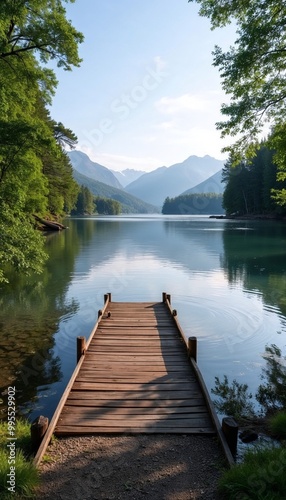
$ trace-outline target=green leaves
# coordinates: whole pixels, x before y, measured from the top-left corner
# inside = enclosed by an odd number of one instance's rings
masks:
[[[223,27],[228,23],[235,22],[237,38],[234,44],[225,53],[220,47],[215,47],[213,54],[214,58],[214,64],[219,70],[224,91],[230,96],[230,101],[226,104],[222,104],[221,111],[224,119],[216,124],[221,133],[222,137],[230,136],[235,138],[235,142],[223,150],[229,152],[232,158],[233,164],[237,164],[245,158],[250,159],[255,155],[262,133],[265,133],[265,127],[271,128],[274,134],[286,125],[286,3],[282,0],[196,0],[200,5],[200,15],[210,18],[212,28]],[[280,169],[286,169],[286,149],[283,143],[275,139],[275,160]],[[279,190],[273,191],[276,201],[282,204],[286,203],[284,187]],[[273,148],[274,142],[271,138],[268,145]]]
[[[79,188],[73,179],[71,166],[63,146],[74,147],[77,139],[71,130],[51,119],[46,107],[50,103],[57,84],[54,72],[46,66],[51,59],[66,70],[79,65],[78,46],[83,40],[82,34],[77,31],[66,18],[62,0],[1,0],[0,5],[0,225],[0,280],[5,281],[4,277],[7,267],[11,266],[24,273],[39,272],[45,260],[44,241],[41,235],[35,230],[31,214],[61,216],[73,209]]]
[[[7,281],[4,274],[7,269],[12,266],[19,272],[26,274],[33,272],[37,273],[41,272],[42,266],[47,257],[44,251],[44,240],[42,235],[37,231],[33,230],[32,222],[29,217],[24,215],[20,210],[10,208],[3,200],[0,200],[0,211],[1,215],[0,224],[0,282]]]
[[[11,2],[7,0],[2,0],[0,10],[0,16],[1,20],[0,29],[0,59],[4,60],[10,57],[18,56],[31,51],[38,53],[41,62],[47,63],[50,60],[57,60],[57,65],[69,71],[72,66],[79,66],[81,60],[78,55],[77,45],[83,41],[83,35],[74,28],[65,16],[66,12],[60,0],[30,0],[26,2],[19,1]]]

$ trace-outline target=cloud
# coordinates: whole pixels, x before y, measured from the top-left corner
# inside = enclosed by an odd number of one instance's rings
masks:
[[[204,112],[208,110],[209,100],[205,96],[201,96],[197,94],[184,94],[178,97],[163,97],[155,103],[155,108],[161,113],[166,114],[173,115],[184,112],[202,111]]]

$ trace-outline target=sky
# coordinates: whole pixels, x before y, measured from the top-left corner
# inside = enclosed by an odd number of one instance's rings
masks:
[[[129,168],[148,172],[160,167],[180,163],[192,155],[202,156],[209,155],[221,160],[227,157],[220,150],[230,142],[221,139],[214,123],[221,120],[220,106],[229,99],[223,93],[218,69],[212,65],[212,54],[215,44],[228,49],[235,37],[234,29],[230,27],[211,31],[209,20],[198,16],[198,4],[182,0],[76,0],[74,4],[66,4],[67,16],[73,26],[84,34],[85,40],[79,47],[80,56],[83,60],[80,67],[68,72],[56,68],[58,85],[50,111],[52,118],[63,123],[77,135],[78,143],[76,148],[84,152],[94,161],[111,169],[119,171]]]

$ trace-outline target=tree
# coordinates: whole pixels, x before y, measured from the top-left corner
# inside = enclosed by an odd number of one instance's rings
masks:
[[[276,179],[277,175],[277,165],[273,162],[274,152],[267,147],[264,140],[260,146],[255,156],[251,159],[241,161],[238,165],[232,163],[231,159],[226,163],[223,169],[223,181],[227,184],[223,196],[223,206],[228,214],[268,214],[277,215],[285,213],[285,208],[278,207],[272,195],[273,190],[277,188],[278,184]]]
[[[96,196],[95,198],[95,202],[98,214],[109,215],[117,215],[121,213],[121,206],[119,202],[109,198],[107,198]]]
[[[272,133],[269,138],[268,145],[276,150],[275,161],[282,173],[277,179],[286,180],[286,146],[285,141],[281,142],[281,130],[285,136],[286,126],[286,82],[285,78],[286,58],[286,3],[282,0],[220,0],[215,2],[211,0],[188,0],[195,1],[201,5],[200,14],[211,19],[212,28],[223,27],[234,21],[237,27],[237,38],[234,45],[225,52],[220,48],[216,46],[213,53],[214,57],[214,66],[218,67],[222,78],[222,86],[226,93],[231,96],[229,104],[222,104],[221,113],[227,120],[219,122],[217,126],[223,137],[227,136],[238,137],[235,143],[224,149],[230,152],[232,159],[237,163],[246,157],[253,157],[259,144],[259,137],[265,124],[271,127]],[[282,191],[278,200],[281,204],[286,202],[286,192]]]
[[[87,214],[90,215],[94,213],[96,208],[94,199],[94,195],[92,193],[87,187],[82,185],[78,194],[76,205],[74,209],[71,211],[72,215],[83,215]]]
[[[73,179],[71,164],[62,146],[74,147],[76,136],[60,122],[56,122],[51,119],[46,107],[50,104],[57,84],[55,74],[46,64],[53,59],[59,67],[69,70],[74,66],[79,66],[78,45],[83,39],[82,34],[77,31],[65,17],[65,11],[62,0],[1,0],[0,5],[0,213],[1,227],[0,250],[0,282],[5,280],[6,265],[11,265],[19,271],[30,272],[39,270],[45,258],[44,247],[44,240],[34,229],[33,212],[42,215],[49,213],[58,216],[69,212],[75,204],[79,187]]]
[[[73,66],[79,66],[81,60],[78,55],[77,47],[83,40],[83,35],[74,28],[65,16],[66,12],[63,6],[62,0],[18,0],[14,1],[8,0],[1,0],[0,7],[0,60],[4,61],[8,61],[8,59],[20,57],[29,52],[36,53],[39,57],[41,62],[46,63],[50,60],[56,60],[58,66],[68,70]],[[75,0],[64,0],[68,3],[74,3]]]

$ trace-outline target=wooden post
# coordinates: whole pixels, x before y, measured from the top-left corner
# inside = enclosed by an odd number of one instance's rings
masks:
[[[99,310],[98,311],[98,320],[102,315],[103,313],[101,309]]]
[[[109,298],[109,302],[111,302],[111,293],[110,292],[105,294],[104,295],[104,302],[106,302]]]
[[[188,356],[192,358],[197,362],[197,338],[195,337],[189,337],[188,340]]]
[[[222,421],[222,430],[224,434],[230,450],[233,456],[234,458],[235,456],[237,451],[238,429],[238,425],[234,418],[232,417],[224,417]]]
[[[166,292],[163,292],[162,295],[162,302],[165,303],[166,301],[167,296]]]
[[[175,308],[172,312],[172,313],[174,317],[177,316],[177,311]]]
[[[49,419],[48,418],[43,416],[38,416],[32,423],[30,429],[31,439],[31,443],[33,451],[37,451],[46,432],[48,428],[49,423]]]
[[[80,336],[82,337],[77,337],[77,363],[78,363],[82,355],[84,354],[85,350],[85,345],[86,341],[85,337]]]
[[[171,295],[169,294],[167,294],[166,297],[170,304],[171,304]]]

